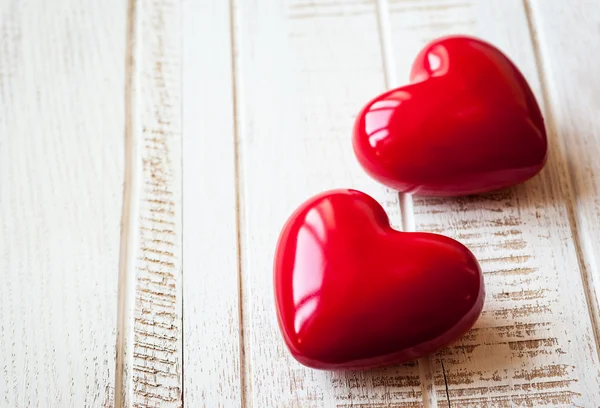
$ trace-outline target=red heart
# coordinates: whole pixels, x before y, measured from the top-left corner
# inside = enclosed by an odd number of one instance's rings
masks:
[[[353,145],[356,156],[367,173],[380,182],[399,191],[425,195],[447,196],[480,193],[505,187],[525,181],[539,172],[545,164],[547,155],[547,141],[543,118],[535,98],[523,76],[512,62],[495,47],[476,39],[465,37],[449,37],[434,41],[423,49],[414,62],[410,78],[411,84],[384,93],[366,105],[357,118],[354,130]]]
[[[459,242],[444,236],[428,233],[406,233],[393,230],[382,207],[368,195],[354,190],[334,190],[314,197],[298,208],[285,225],[279,239],[274,266],[275,291],[279,325],[286,344],[293,356],[305,366],[322,369],[366,368],[416,359],[456,340],[474,324],[483,307],[484,291],[482,272],[473,254]]]

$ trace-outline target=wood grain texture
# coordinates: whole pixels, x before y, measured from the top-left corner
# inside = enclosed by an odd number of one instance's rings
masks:
[[[241,336],[238,264],[238,247],[235,147],[234,95],[230,4],[226,1],[188,1],[183,4],[183,80],[185,85],[183,89],[183,207],[184,213],[183,240],[184,350],[184,402],[188,407],[241,407],[242,401],[240,340]]]
[[[578,1],[578,7],[570,7],[561,1],[529,1],[533,33],[540,52],[540,62],[546,82],[550,126],[560,142],[556,146],[562,160],[566,161],[572,178],[573,204],[575,215],[575,236],[580,246],[586,273],[585,280],[588,290],[588,302],[595,320],[596,346],[600,337],[600,268],[599,264],[600,244],[600,166],[598,159],[600,152],[600,120],[597,113],[600,108],[600,81],[597,74],[596,56],[589,52],[600,47],[600,3],[593,1]],[[572,42],[567,38],[578,38]]]
[[[123,104],[126,7],[118,0],[100,2],[72,0],[58,2],[9,0],[0,2],[0,251],[0,407],[94,407],[111,406],[114,385],[119,221],[122,193],[124,148],[123,144],[124,114]]]
[[[129,57],[128,112],[128,137],[131,172],[126,197],[131,207],[123,239],[127,241],[127,260],[122,269],[121,317],[118,344],[116,406],[133,407],[177,407],[182,405],[182,369],[181,218],[181,161],[180,32],[181,6],[178,0],[130,1]]]
[[[577,256],[577,249],[573,241],[568,206],[569,190],[566,164],[555,147],[559,140],[556,134],[550,133],[551,150],[549,162],[542,174],[524,185],[486,195],[453,199],[419,198],[415,200],[415,213],[418,229],[442,233],[458,239],[471,248],[481,263],[485,274],[487,294],[484,312],[472,331],[454,345],[437,353],[435,378],[438,406],[506,406],[523,405],[546,406],[594,406],[600,399],[599,364]],[[442,35],[461,33],[479,36],[498,46],[516,62],[543,103],[543,98],[525,9],[521,1],[397,1],[390,4],[392,34],[398,76],[408,78],[412,58],[426,42]]]

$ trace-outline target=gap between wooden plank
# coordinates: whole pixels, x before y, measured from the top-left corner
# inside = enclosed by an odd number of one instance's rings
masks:
[[[241,228],[243,179],[241,174],[239,134],[240,130],[238,118],[242,111],[239,106],[238,91],[239,76],[238,65],[239,61],[236,57],[236,46],[241,43],[236,28],[236,0],[229,0],[231,62],[233,109],[234,158],[235,192],[236,223],[237,251],[238,293],[239,307],[239,362],[240,388],[241,392],[240,399],[240,408],[246,408],[246,391],[249,385],[245,373],[246,368],[244,338],[243,299],[243,281],[242,277],[243,269],[243,252]]]
[[[571,163],[567,163],[565,169],[569,182],[564,187],[567,193],[566,206],[576,251],[577,259],[586,298],[594,330],[593,330],[596,347],[596,352],[600,359],[600,305],[594,282],[593,271],[599,271],[590,235],[581,226],[585,224],[584,216],[577,209],[575,188],[577,181],[575,173],[571,167]],[[552,101],[549,90],[549,76],[545,69],[544,60],[540,47],[540,39],[536,27],[535,14],[530,0],[523,0],[524,7],[530,33],[535,60],[541,87],[541,91],[545,109],[546,124],[549,133],[558,134],[558,127]],[[566,150],[564,138],[559,138],[563,144],[562,150]]]
[[[392,42],[389,7],[388,0],[377,0],[377,15],[380,33],[385,83],[386,89],[390,89],[400,86],[399,82],[397,78]],[[437,397],[434,386],[434,371],[431,362],[432,355],[428,355],[418,359],[419,371],[424,408],[432,408],[438,406]],[[414,207],[412,195],[408,193],[398,193],[399,197],[402,226],[402,230],[406,232],[412,232],[416,231],[416,224],[414,212]],[[449,406],[450,402],[448,398]]]
[[[120,244],[118,293],[116,355],[114,407],[123,408],[131,399],[131,388],[123,387],[129,374],[124,371],[133,364],[133,320],[135,293],[135,258],[139,242],[139,223],[140,215],[139,206],[141,183],[141,164],[139,151],[140,135],[138,124],[139,118],[137,99],[138,80],[137,65],[137,38],[139,31],[139,23],[137,17],[139,6],[139,0],[128,0],[126,53],[125,68],[126,72],[125,103],[125,167]]]

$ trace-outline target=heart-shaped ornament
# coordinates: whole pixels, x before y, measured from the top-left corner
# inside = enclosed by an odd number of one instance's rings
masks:
[[[333,190],[313,197],[298,208],[284,226],[277,245],[274,267],[275,294],[279,326],[288,349],[299,362],[309,367],[329,370],[357,368],[368,368],[416,359],[454,341],[471,328],[482,310],[484,299],[483,277],[477,261],[467,248],[453,239],[438,234],[414,232],[408,233],[392,230],[384,209],[370,196],[355,190]]]
[[[356,119],[353,138],[353,145],[356,156],[367,173],[380,182],[399,191],[423,195],[446,196],[473,194],[495,190],[522,182],[537,174],[545,164],[547,156],[547,139],[542,114],[531,90],[523,76],[512,62],[498,49],[480,40],[463,36],[442,38],[427,45],[415,59],[410,77],[411,84],[384,93],[367,104]]]

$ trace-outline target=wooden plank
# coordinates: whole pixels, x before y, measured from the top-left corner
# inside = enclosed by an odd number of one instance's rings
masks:
[[[59,2],[10,0],[0,2],[0,208],[0,277],[0,406],[11,407],[63,406],[80,407],[112,406],[115,365],[117,279],[124,151],[123,140],[124,118],[123,103],[126,9],[121,1],[85,2],[73,0]]]
[[[600,24],[600,4],[595,1],[579,1],[576,8],[560,1],[529,1],[534,37],[539,47],[540,57],[544,65],[543,74],[546,80],[547,100],[550,117],[550,125],[558,140],[556,149],[560,152],[557,158],[567,163],[572,180],[573,192],[572,203],[575,215],[575,237],[580,244],[586,273],[585,280],[588,290],[588,303],[595,318],[596,344],[600,336],[600,271],[598,256],[600,252],[600,180],[600,164],[597,159],[600,152],[600,121],[597,114],[600,103],[600,83],[595,66],[590,60],[590,51],[600,46],[598,35]]]
[[[181,6],[179,0],[159,0],[149,1],[131,0],[130,5],[127,105],[128,175],[126,183],[122,257],[120,282],[119,325],[115,406],[177,407],[182,405],[182,356],[181,235],[181,217],[180,40]]]
[[[577,258],[577,249],[572,241],[567,204],[568,186],[565,164],[555,146],[559,141],[555,133],[550,133],[551,152],[548,166],[539,177],[521,186],[482,196],[453,199],[417,198],[414,207],[418,229],[439,232],[459,239],[471,248],[481,262],[486,277],[487,301],[483,314],[473,330],[456,344],[435,355],[435,380],[438,405],[469,406],[493,405],[498,406],[528,405],[543,406],[593,406],[600,399],[599,364]],[[488,40],[500,47],[518,64],[543,103],[542,94],[525,11],[521,1],[392,1],[390,5],[392,40],[398,78],[407,78],[413,57],[425,43],[439,36],[456,33],[473,34]]]
[[[184,400],[188,407],[241,407],[242,402],[240,341],[241,337],[238,264],[238,250],[234,112],[230,5],[227,1],[209,2],[190,1],[183,4],[183,81],[185,85],[183,89],[183,206],[185,223],[183,227],[184,315],[185,372],[184,385]]]
[[[350,138],[355,115],[368,98],[385,89],[376,2],[338,1],[316,2],[259,0],[254,2],[237,1],[235,25],[237,104],[239,131],[241,202],[241,242],[246,404],[253,407],[308,407],[359,406],[363,405],[405,407],[421,405],[422,395],[418,365],[414,363],[366,372],[349,372],[333,373],[306,369],[293,360],[285,348],[277,327],[272,284],[272,259],[279,231],[286,219],[297,206],[309,197],[325,189],[345,187],[357,188],[371,194],[382,202],[395,224],[399,224],[398,197],[368,178],[358,165],[353,155]]]

